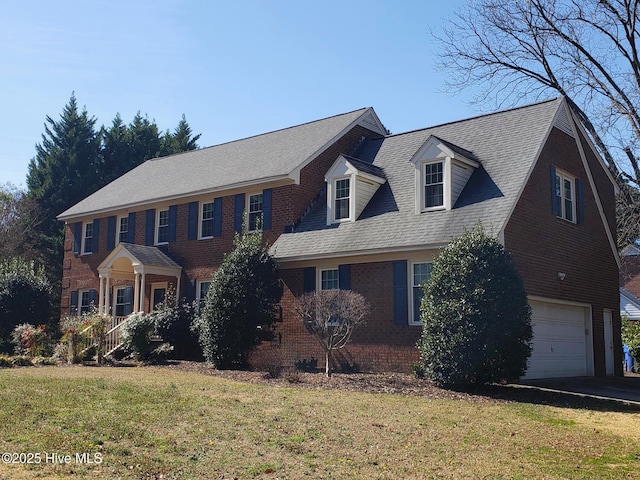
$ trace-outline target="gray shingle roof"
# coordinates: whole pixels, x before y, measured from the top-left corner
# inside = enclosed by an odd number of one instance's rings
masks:
[[[97,214],[117,209],[143,205],[148,203],[257,183],[288,176],[322,149],[344,130],[365,116],[371,115],[372,109],[366,108],[281,130],[176,155],[149,160],[117,179],[59,215],[60,220],[86,215]]]
[[[504,227],[548,131],[563,100],[558,99],[394,136],[366,143],[357,156],[384,170],[388,182],[379,188],[357,221],[326,226],[326,200],[319,200],[317,205],[303,220],[294,232],[281,235],[272,247],[272,251],[279,260],[290,260],[441,246],[481,221],[487,230],[497,233]],[[451,211],[435,211],[415,214],[415,168],[410,159],[432,134],[479,160],[481,165],[472,175]]]
[[[182,268],[176,262],[169,257],[157,247],[125,243],[121,243],[123,249],[125,249],[143,265],[148,266],[178,268]]]

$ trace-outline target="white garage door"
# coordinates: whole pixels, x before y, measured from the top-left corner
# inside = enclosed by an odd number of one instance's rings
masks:
[[[590,331],[589,310],[585,307],[530,300],[532,310],[533,338],[533,351],[529,361],[529,367],[524,378],[528,379],[539,378],[580,376],[590,375],[592,369],[588,366],[589,354]]]

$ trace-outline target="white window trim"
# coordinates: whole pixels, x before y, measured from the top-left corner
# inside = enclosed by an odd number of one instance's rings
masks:
[[[83,255],[91,255],[95,249],[95,243],[94,241],[95,237],[95,233],[93,230],[93,221],[88,222],[83,222],[82,232],[81,253]],[[86,240],[87,238],[86,233],[87,227],[90,225],[92,229],[92,234],[91,238],[92,242],[92,247],[91,251],[86,251]]]
[[[200,279],[196,280],[196,304],[199,309],[201,305],[205,298],[201,298],[201,286],[203,283],[207,283],[211,284],[213,280],[212,278],[208,278],[204,279]]]
[[[356,185],[356,179],[355,175],[345,175],[332,179],[331,185],[331,223],[336,223],[349,222],[354,220],[355,200],[354,192]],[[349,213],[348,217],[338,219],[336,217],[337,211],[335,206],[337,198],[337,182],[345,179],[349,180],[349,196],[347,197],[349,202]]]
[[[258,232],[262,231],[262,224],[264,221],[264,194],[263,190],[258,192],[253,192],[246,195],[246,202],[245,206],[246,218],[246,228],[248,233]],[[256,196],[258,195],[262,196],[262,210],[260,210],[261,214],[261,228],[251,230],[249,227],[250,223],[250,200],[252,196]]]
[[[78,290],[78,296],[77,315],[80,316],[91,311],[91,308],[92,304],[90,303],[87,306],[86,304],[87,310],[83,312],[83,294],[85,293],[90,297],[90,293],[91,289],[82,289]],[[90,298],[89,298],[89,302],[90,302]]]
[[[168,233],[169,223],[170,225],[169,218],[169,209],[168,208],[164,209],[158,209],[156,212],[154,239],[154,245],[165,245],[169,243],[168,241],[159,242],[160,222],[160,214],[163,212],[167,212],[167,223],[166,227]]]
[[[158,290],[164,289],[165,291],[165,296],[164,300],[165,302],[169,293],[168,282],[158,282],[156,283],[152,283],[151,286],[150,307],[150,311],[154,311],[155,305],[153,304],[155,296],[155,291]]]
[[[121,286],[116,286],[113,288],[112,311],[114,316],[116,316],[117,310],[117,295],[119,291],[125,291],[125,301],[126,299],[126,291],[127,287],[128,286],[125,285]]]
[[[319,269],[317,271],[317,280],[318,290],[333,290],[340,289],[340,283],[339,266],[330,267]],[[322,289],[322,272],[327,271],[336,271],[338,274],[338,284],[337,288],[333,289]],[[329,321],[327,326],[337,326],[337,322]]]
[[[418,168],[417,171],[418,176],[417,183],[418,197],[419,201],[418,210],[420,212],[424,212],[444,210],[451,210],[451,159],[447,157],[443,158],[426,160],[417,163]],[[443,167],[443,201],[442,205],[427,207],[425,206],[426,202],[425,190],[426,186],[425,182],[426,178],[426,166],[438,163],[442,163]]]
[[[129,223],[129,216],[127,215],[121,215],[117,217],[116,224],[115,228],[116,228],[115,236],[116,240],[116,245],[120,243],[121,243],[120,236],[121,232],[120,227],[121,229],[121,220],[125,218],[127,219],[127,229],[128,227],[127,234],[128,236],[128,234],[130,226]]]
[[[560,216],[556,216],[559,218],[570,223],[577,224],[577,208],[576,177],[556,168],[555,174],[560,180]],[[571,190],[572,196],[571,200],[572,204],[572,219],[567,219],[565,204],[566,199],[564,185],[565,180],[571,181]]]
[[[213,226],[215,223],[215,211],[213,210],[214,206],[214,199],[210,200],[212,201],[200,202],[199,206],[198,227],[198,239],[207,239],[214,238],[213,231]],[[203,216],[204,212],[204,205],[209,205],[207,204],[211,204],[212,208],[212,215],[213,215],[211,219],[212,223],[212,235],[203,236],[202,231],[202,225],[204,220]]]
[[[409,262],[409,268],[408,283],[409,309],[409,320],[408,324],[415,326],[421,326],[422,324],[421,320],[414,318],[414,287],[413,281],[414,275],[414,265],[421,264],[429,264],[433,265],[433,261],[417,261],[413,262]]]

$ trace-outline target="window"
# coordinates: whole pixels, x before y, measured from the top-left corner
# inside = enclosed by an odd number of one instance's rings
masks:
[[[422,299],[424,295],[423,284],[428,281],[431,275],[432,265],[431,263],[413,263],[412,265],[411,288],[411,292],[410,292],[412,304],[412,318],[410,323],[416,324],[420,324],[420,307]]]
[[[168,289],[168,283],[164,282],[165,283],[154,283],[151,288],[152,292],[151,299],[152,297],[152,311],[157,309],[158,305],[165,303],[166,296]]]
[[[114,306],[114,310],[115,316],[122,317],[127,315],[126,287],[117,287],[115,290]]]
[[[339,288],[339,269],[329,269],[327,270],[320,270],[320,285],[322,290],[335,289]]]
[[[575,179],[557,170],[555,171],[555,190],[556,216],[557,216],[571,222],[575,223],[576,214],[575,209]]]
[[[88,254],[92,253],[93,249],[93,239],[94,233],[93,231],[94,227],[92,221],[88,223],[84,224],[84,231],[82,240],[83,244],[82,253],[84,254]]]
[[[82,290],[79,292],[80,300],[80,306],[78,314],[82,315],[89,312],[94,304],[94,297],[91,290]]]
[[[206,297],[211,286],[211,280],[198,280],[196,287],[196,299],[198,308],[203,308]]]
[[[343,179],[339,179],[335,181],[335,206],[334,208],[336,221],[350,218],[350,178],[345,178]]]
[[[169,237],[169,209],[158,211],[157,223],[156,236],[156,244],[168,243]]]
[[[425,163],[423,168],[424,170],[424,209],[441,207],[444,206],[444,166],[443,162],[437,162],[433,163]]]
[[[214,202],[204,203],[201,205],[200,222],[200,238],[208,238],[214,236]]]
[[[258,230],[262,228],[263,210],[263,193],[251,195],[248,198],[248,231],[254,231]]]
[[[129,220],[128,216],[124,216],[119,218],[118,223],[118,230],[117,234],[118,242],[127,242],[129,230]]]

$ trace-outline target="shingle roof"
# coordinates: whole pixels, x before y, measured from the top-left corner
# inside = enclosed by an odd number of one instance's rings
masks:
[[[121,243],[123,249],[127,251],[143,265],[148,266],[178,268],[182,268],[178,264],[158,248],[153,246],[149,246],[125,243]]]
[[[403,249],[437,247],[447,243],[481,221],[486,229],[498,233],[504,226],[520,192],[563,99],[559,98],[536,104],[367,142],[360,150],[358,157],[384,170],[388,182],[381,186],[357,221],[326,226],[326,200],[319,200],[316,206],[293,232],[281,235],[272,247],[272,252],[280,261],[379,252]],[[434,211],[415,214],[415,167],[409,160],[432,134],[436,136],[482,164],[473,174],[451,210]]]
[[[86,215],[97,214],[117,209],[143,205],[149,203],[256,183],[287,176],[315,155],[344,130],[361,119],[371,120],[375,115],[370,107],[265,134],[167,157],[151,159],[122,176],[59,215],[60,220]]]

